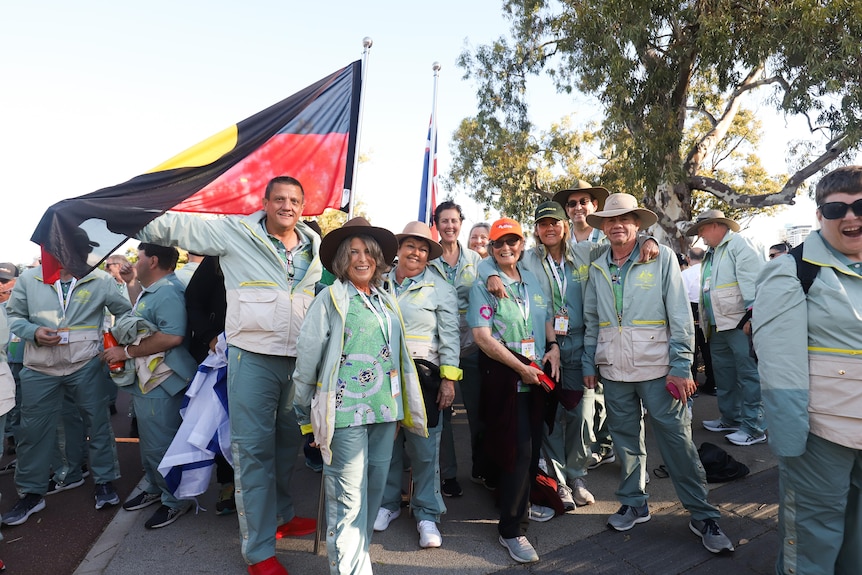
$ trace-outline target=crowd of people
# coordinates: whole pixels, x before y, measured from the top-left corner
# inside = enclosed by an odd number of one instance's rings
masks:
[[[708,499],[705,471],[692,440],[692,397],[716,394],[720,417],[701,424],[742,448],[768,441],[780,459],[778,573],[853,573],[862,565],[862,426],[862,303],[862,166],[846,166],[823,176],[816,189],[818,230],[796,249],[782,242],[765,253],[718,210],[704,211],[686,230],[705,244],[681,257],[647,235],[658,218],[631,196],[579,181],[536,207],[530,231],[509,217],[472,226],[466,247],[459,241],[464,215],[455,202],[442,202],[433,213],[438,239],[424,222],[410,222],[397,234],[357,217],[325,235],[301,218],[305,201],[302,183],[287,175],[271,179],[263,195],[263,209],[248,216],[205,220],[188,214],[164,213],[139,232],[136,263],[116,254],[81,279],[61,268],[58,282],[45,283],[41,268],[0,265],[0,427],[14,439],[16,500],[2,515],[2,525],[18,526],[46,507],[45,495],[79,487],[92,474],[96,510],[121,504],[112,482],[120,476],[111,421],[119,389],[129,393],[148,488],[122,503],[128,512],[159,505],[144,525],[149,529],[167,528],[192,507],[158,469],[181,425],[184,392],[201,364],[221,349],[227,366],[224,396],[230,423],[230,450],[214,455],[220,491],[217,513],[237,512],[242,553],[251,575],[287,575],[276,554],[276,538],[312,534],[317,520],[295,515],[290,482],[301,447],[308,466],[323,472],[327,553],[332,574],[371,574],[370,541],[401,515],[405,469],[409,471],[407,497],[421,548],[441,547],[445,498],[461,496],[451,422],[457,386],[469,421],[470,479],[497,492],[499,544],[520,564],[540,560],[527,535],[528,525],[596,501],[586,483],[590,469],[619,463],[618,510],[607,519],[608,528],[623,532],[650,520],[644,429],[649,420],[665,468],[690,519],[688,527],[710,553],[733,553],[735,545],[719,524],[721,513]],[[178,247],[190,251],[189,264],[178,271]],[[698,357],[703,361],[704,382],[698,387]],[[77,242],[84,256],[94,245]]]

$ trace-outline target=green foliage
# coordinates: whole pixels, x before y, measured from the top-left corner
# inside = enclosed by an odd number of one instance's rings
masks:
[[[744,216],[747,211],[790,202],[808,178],[859,147],[862,130],[862,0],[786,0],[781,2],[724,0],[505,0],[502,7],[511,24],[509,34],[490,44],[466,50],[459,60],[467,78],[476,82],[479,105],[476,116],[463,120],[452,139],[453,165],[448,177],[449,188],[464,187],[476,200],[513,216],[523,216],[538,202],[577,177],[644,197],[645,204],[667,215],[664,231],[677,236],[673,223],[686,220],[703,206],[721,206],[726,212]],[[600,124],[577,128],[570,113],[548,130],[537,129],[530,120],[528,79],[546,73],[561,94],[580,92],[594,98],[605,114]],[[781,114],[806,116],[813,139],[794,142],[787,155],[791,174],[768,174],[758,156],[759,147],[769,143],[752,105],[754,94]]]

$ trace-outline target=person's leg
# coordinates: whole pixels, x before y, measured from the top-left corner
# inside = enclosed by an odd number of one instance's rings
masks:
[[[57,426],[61,416],[63,397],[62,377],[46,375],[26,368],[21,371],[21,396],[20,423],[17,440],[17,464],[15,474],[15,483],[19,495],[30,494],[44,495],[47,490],[51,464],[55,453],[56,434]]]
[[[53,473],[52,478],[57,484],[71,484],[82,480],[82,467],[85,461],[86,445],[87,434],[85,428],[84,419],[75,401],[72,389],[68,387],[64,390],[62,414],[61,419],[58,423],[56,441],[52,466]]]
[[[380,507],[392,512],[399,510],[401,505],[404,468],[405,432],[402,428],[399,432],[392,446],[392,452],[388,474]],[[371,510],[371,512],[376,514],[378,510]],[[442,425],[442,417],[439,425]]]
[[[150,485],[147,491],[151,493],[161,493],[161,504],[171,508],[179,508],[189,505],[177,499],[167,484],[165,477],[159,472],[158,467],[162,460],[182,421],[180,412],[184,395],[180,393],[172,397],[158,387],[143,395],[134,389],[133,399],[138,420],[141,459],[145,473]]]
[[[739,414],[740,430],[754,436],[762,436],[765,430],[765,425],[759,375],[756,361],[750,356],[748,336],[741,330],[731,330],[727,337],[727,343],[733,354],[733,360],[736,367],[736,375],[740,400],[740,409]]]
[[[529,496],[533,478],[530,473],[534,448],[529,415],[530,393],[517,393],[516,421],[511,422],[516,428],[515,460],[513,469],[503,471],[500,476],[499,489],[499,501],[500,517],[498,525],[498,533],[506,540],[526,535],[528,524]],[[534,459],[538,460],[538,453]]]
[[[281,393],[280,378],[284,376],[275,371],[266,357],[230,346],[228,352],[228,392],[230,411],[232,461],[234,466],[236,500],[241,538],[241,551],[247,563],[255,564],[275,556],[275,536],[277,525],[276,470],[276,414]]]
[[[637,389],[638,384],[606,381],[604,385],[609,428],[615,448],[615,452],[620,463],[620,484],[616,492],[617,497],[621,504],[640,508],[647,502],[648,496],[645,492],[645,487],[647,468],[641,402]]]
[[[270,358],[275,373],[280,373],[281,377],[278,382],[280,393],[277,404],[276,419],[275,457],[276,493],[279,524],[291,521],[295,516],[294,506],[290,490],[290,485],[298,456],[305,441],[298,424],[293,406],[294,391],[292,375],[295,368],[296,359],[287,357]]]
[[[395,422],[379,423],[366,426],[368,442],[367,451],[367,481],[361,504],[362,509],[359,525],[364,525],[360,520],[364,520],[365,529],[364,548],[367,557],[368,550],[373,532],[373,525],[376,517],[375,510],[379,508],[381,504],[391,461],[392,447],[397,426]]]
[[[862,564],[862,545],[857,544],[862,540],[862,450],[855,450],[855,457],[851,474],[847,508],[845,514],[845,530],[844,540],[838,557],[836,573],[851,573]]]
[[[594,390],[594,414],[593,433],[595,437],[594,445],[592,450],[603,455],[610,453],[613,447],[613,443],[609,428],[606,403],[604,391],[604,385],[601,380],[597,380],[597,384]]]
[[[466,411],[470,435],[471,457],[472,466],[471,477],[478,477],[483,476],[483,459],[481,451],[481,447],[483,428],[479,416],[480,394],[480,374],[478,366],[478,351],[461,357],[461,367],[463,375],[459,385],[462,400]],[[442,474],[441,469],[441,477],[447,478],[450,476]]]
[[[728,330],[720,332],[712,332],[709,342],[716,384],[716,395],[722,423],[726,425],[739,427],[742,396],[738,385],[736,361],[731,343],[735,332],[742,334],[741,330]]]
[[[439,456],[440,437],[442,429],[442,421],[436,427],[428,429],[429,436],[425,438],[409,432],[405,433],[406,449],[412,465],[413,493],[411,501],[411,508],[416,521],[428,520],[439,524],[442,513],[447,512],[440,489]]]
[[[706,519],[720,519],[720,513],[717,508],[708,503],[705,473],[696,448],[691,438],[691,421],[685,403],[673,398],[665,387],[665,378],[638,383],[640,395],[649,415],[656,442],[677,494],[684,507],[689,511],[693,518],[702,521]]]
[[[782,573],[843,573],[836,568],[842,545],[849,542],[845,531],[853,470],[859,467],[859,452],[833,443],[809,433],[805,452],[800,457],[780,457],[779,468],[782,490],[779,509],[781,546],[779,550],[778,565]],[[859,539],[848,544],[859,549]],[[850,569],[845,573],[854,573],[856,569]]]
[[[96,484],[106,483],[118,479],[120,474],[115,438],[110,422],[108,407],[108,399],[103,382],[99,384],[100,378],[109,378],[106,365],[96,356],[82,368],[67,378],[68,384],[74,391],[74,400],[82,415],[89,439],[89,462],[91,473]]]

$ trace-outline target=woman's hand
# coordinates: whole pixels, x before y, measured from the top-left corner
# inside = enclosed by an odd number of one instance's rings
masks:
[[[559,345],[553,345],[550,350],[546,352],[542,360],[543,365],[550,361],[551,367],[551,378],[558,382],[561,380],[560,359],[560,352]]]

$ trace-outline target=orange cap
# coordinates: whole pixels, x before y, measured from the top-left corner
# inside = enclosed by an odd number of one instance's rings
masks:
[[[520,224],[516,221],[510,218],[502,218],[492,223],[489,235],[490,241],[495,241],[504,236],[512,234],[518,236],[523,239],[524,237]]]

